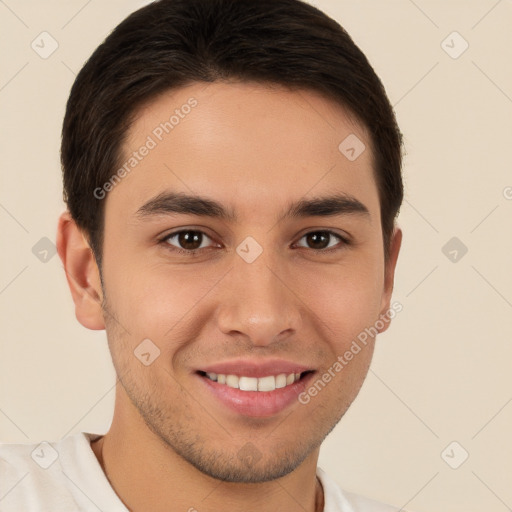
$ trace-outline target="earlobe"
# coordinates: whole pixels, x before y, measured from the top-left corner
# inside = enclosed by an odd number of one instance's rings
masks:
[[[394,284],[394,278],[397,261],[401,246],[402,238],[402,230],[396,225],[391,240],[389,257],[386,263],[385,272],[384,287],[381,305],[381,309],[380,313],[381,317],[384,315],[388,316]],[[390,322],[387,321],[382,329],[379,329],[379,332],[384,332],[389,326]]]
[[[63,265],[66,274],[66,278],[75,304],[75,313],[78,320],[84,327],[94,330],[105,329],[102,307],[103,296],[98,268],[92,251],[84,235],[70,215],[69,211],[65,211],[59,218],[57,233],[57,250]]]

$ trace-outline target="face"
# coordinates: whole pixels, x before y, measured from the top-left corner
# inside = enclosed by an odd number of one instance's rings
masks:
[[[286,475],[313,453],[353,402],[367,373],[373,353],[373,337],[340,369],[336,365],[364,329],[374,325],[388,308],[391,292],[385,267],[378,193],[373,173],[370,141],[365,130],[336,104],[315,93],[257,84],[217,82],[190,86],[166,93],[139,110],[124,147],[125,170],[105,199],[105,223],[102,271],[106,330],[114,364],[120,381],[116,404],[123,412],[123,422],[144,425],[168,447],[206,474],[225,481],[260,482]],[[355,160],[339,149],[340,142],[354,133],[367,147]]]

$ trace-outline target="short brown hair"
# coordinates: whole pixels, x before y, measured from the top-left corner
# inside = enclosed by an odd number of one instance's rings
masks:
[[[102,253],[104,224],[104,202],[92,192],[109,180],[120,164],[123,143],[138,107],[164,91],[193,83],[230,79],[271,83],[317,91],[342,105],[364,125],[370,134],[374,160],[374,171],[379,193],[384,249],[387,258],[395,219],[403,200],[402,167],[402,137],[383,85],[364,55],[341,26],[318,9],[300,0],[160,0],[137,10],[120,23],[90,57],[77,76],[68,99],[62,132],[61,160],[63,171],[64,199],[74,220],[87,236],[100,270]]]

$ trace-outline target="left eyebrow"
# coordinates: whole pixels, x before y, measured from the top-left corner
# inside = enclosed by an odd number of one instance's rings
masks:
[[[237,214],[231,209],[227,209],[220,203],[212,199],[199,196],[173,192],[163,192],[152,198],[137,210],[135,215],[141,219],[166,214],[185,214],[215,218],[231,221],[237,221]],[[370,213],[367,207],[356,198],[347,194],[342,193],[323,197],[316,197],[308,199],[301,199],[290,204],[285,212],[278,218],[279,222],[286,218],[327,217],[356,214],[370,218]]]
[[[279,217],[279,221],[287,217],[296,218],[315,216],[327,217],[332,216],[356,214],[370,218],[370,213],[368,208],[355,197],[342,193],[344,194],[336,194],[324,197],[319,197],[308,199],[302,199],[290,205],[289,210]]]

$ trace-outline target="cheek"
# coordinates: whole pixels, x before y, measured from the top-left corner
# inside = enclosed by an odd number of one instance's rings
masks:
[[[311,386],[303,397],[305,401],[316,400],[316,404],[330,404],[340,417],[356,397],[367,375],[374,349],[375,330],[373,330],[380,311],[380,287],[382,277],[378,273],[365,271],[358,272],[351,266],[351,272],[338,272],[337,276],[332,276],[328,279],[316,279],[315,293],[310,291],[308,304],[319,319],[316,329],[324,339],[328,348],[324,362]]]
[[[106,286],[109,303],[114,304],[116,316],[130,334],[131,343],[136,344],[146,338],[152,339],[163,351],[170,338],[177,340],[186,339],[194,334],[189,330],[203,324],[206,320],[201,301],[207,294],[212,293],[219,278],[225,271],[220,268],[200,272],[191,265],[185,265],[181,268],[163,264],[149,265],[141,261],[131,264],[125,263],[122,273],[119,267],[111,270]]]
[[[348,264],[334,265],[315,272],[300,272],[296,284],[300,289],[299,295],[306,298],[305,302],[316,315],[323,325],[322,331],[330,340],[331,347],[338,352],[344,351],[347,345],[369,326],[373,325],[379,316],[383,284],[383,274],[380,268],[381,264],[369,258],[361,257],[357,264]]]

